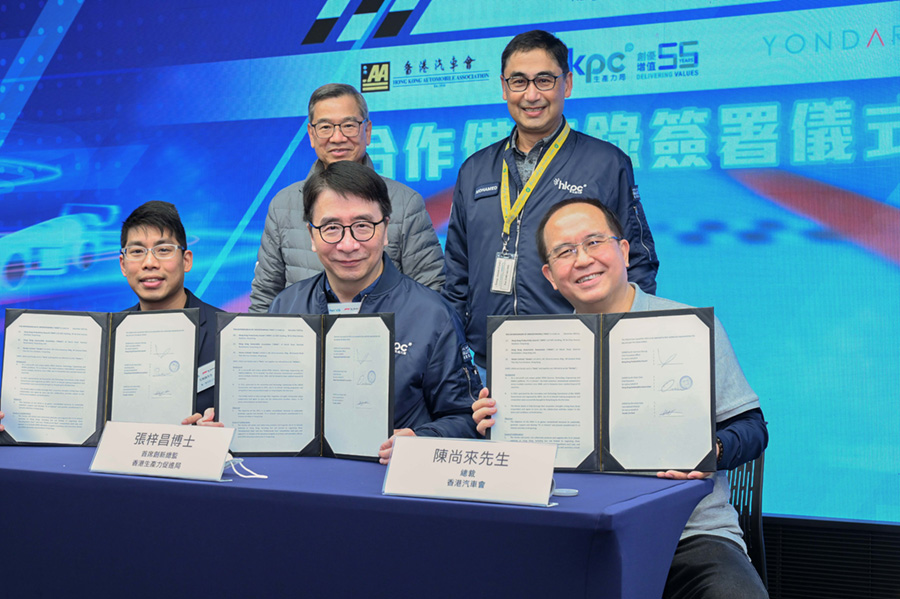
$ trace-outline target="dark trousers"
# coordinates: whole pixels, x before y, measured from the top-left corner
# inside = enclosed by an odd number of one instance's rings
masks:
[[[711,535],[696,535],[680,541],[677,547],[667,579],[662,599],[768,599],[768,594],[754,567],[740,546],[727,539]]]

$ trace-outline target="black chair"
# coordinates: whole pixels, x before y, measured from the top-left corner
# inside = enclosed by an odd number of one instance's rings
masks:
[[[747,546],[748,554],[764,585],[768,588],[762,520],[762,498],[764,459],[764,454],[755,460],[744,464],[727,473],[731,491],[731,502],[738,514],[740,526],[744,534],[744,540]]]

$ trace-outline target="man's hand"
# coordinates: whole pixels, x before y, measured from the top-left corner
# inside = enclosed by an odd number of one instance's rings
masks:
[[[715,473],[713,472],[708,472],[692,471],[688,473],[678,471],[670,470],[663,472],[658,472],[656,477],[681,480],[694,479],[699,479],[712,477]],[[716,442],[716,456],[718,461],[719,455],[719,444]]]
[[[3,425],[1,423],[0,425],[0,432],[2,432],[5,430]],[[4,414],[1,410],[0,413],[0,419],[1,421],[4,416]]]
[[[497,412],[496,403],[494,399],[490,397],[489,389],[485,387],[481,391],[477,400],[472,405],[473,414],[472,417],[476,424],[477,432],[485,437],[487,429],[494,425],[493,415]]]
[[[656,477],[663,478],[674,479],[678,480],[699,479],[711,477],[716,473],[712,472],[708,472],[692,471],[688,473],[672,470],[662,472],[658,472]]]
[[[408,428],[402,429],[395,429],[392,436],[380,446],[379,453],[379,463],[385,465],[389,463],[392,454],[394,439],[398,436],[416,436],[412,429]]]
[[[215,415],[214,408],[210,407],[205,410],[204,414],[196,413],[193,415],[186,418],[182,421],[182,425],[191,425],[195,424],[201,426],[224,427],[224,423],[218,422],[214,422]]]

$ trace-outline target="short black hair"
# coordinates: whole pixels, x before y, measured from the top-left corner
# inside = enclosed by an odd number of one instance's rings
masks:
[[[352,97],[356,103],[361,116],[363,120],[368,120],[368,109],[367,104],[362,94],[349,84],[333,83],[329,83],[317,88],[311,95],[308,105],[308,117],[312,125],[313,122],[315,106],[320,102],[325,100],[347,96]]]
[[[608,225],[616,237],[624,238],[623,230],[616,214],[599,200],[594,198],[570,197],[559,202],[551,207],[544,215],[539,224],[536,234],[536,244],[539,255],[545,263],[549,260],[549,254],[544,237],[544,231],[547,224],[551,217],[561,209],[567,206],[575,204],[585,204],[599,209],[605,216]]]
[[[506,46],[501,57],[501,75],[505,74],[505,67],[511,55],[517,52],[525,52],[537,49],[545,50],[555,59],[565,76],[569,71],[568,63],[569,55],[568,47],[560,40],[550,33],[542,30],[532,30],[515,36]]]
[[[178,245],[187,247],[185,230],[176,207],[172,203],[156,200],[151,200],[136,208],[123,222],[121,232],[121,247],[125,247],[130,230],[138,228],[154,228],[164,233],[168,231],[173,234]]]
[[[369,167],[353,161],[338,161],[324,167],[314,169],[313,173],[307,178],[303,187],[303,197],[304,219],[308,222],[312,222],[312,214],[314,206],[320,194],[325,190],[330,190],[343,197],[353,196],[377,203],[384,217],[389,217],[391,213],[391,202],[385,182],[374,170]]]

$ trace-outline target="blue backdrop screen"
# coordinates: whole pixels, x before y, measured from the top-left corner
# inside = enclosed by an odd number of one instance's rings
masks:
[[[120,223],[134,207],[152,198],[173,201],[182,214],[195,260],[187,285],[205,300],[231,311],[245,311],[268,202],[278,190],[305,177],[314,159],[305,128],[307,97],[317,86],[333,81],[350,83],[365,91],[374,127],[369,151],[378,171],[421,192],[440,236],[444,236],[457,169],[470,153],[507,135],[513,125],[500,94],[500,53],[512,35],[534,27],[552,31],[568,44],[575,87],[564,112],[573,127],[616,144],[630,155],[660,259],[658,294],[686,303],[716,307],[770,424],[764,511],[771,513],[900,522],[900,190],[900,3],[826,0],[579,1],[337,0],[149,3],[123,0],[0,2],[0,307],[115,311],[136,303],[117,265]]]

